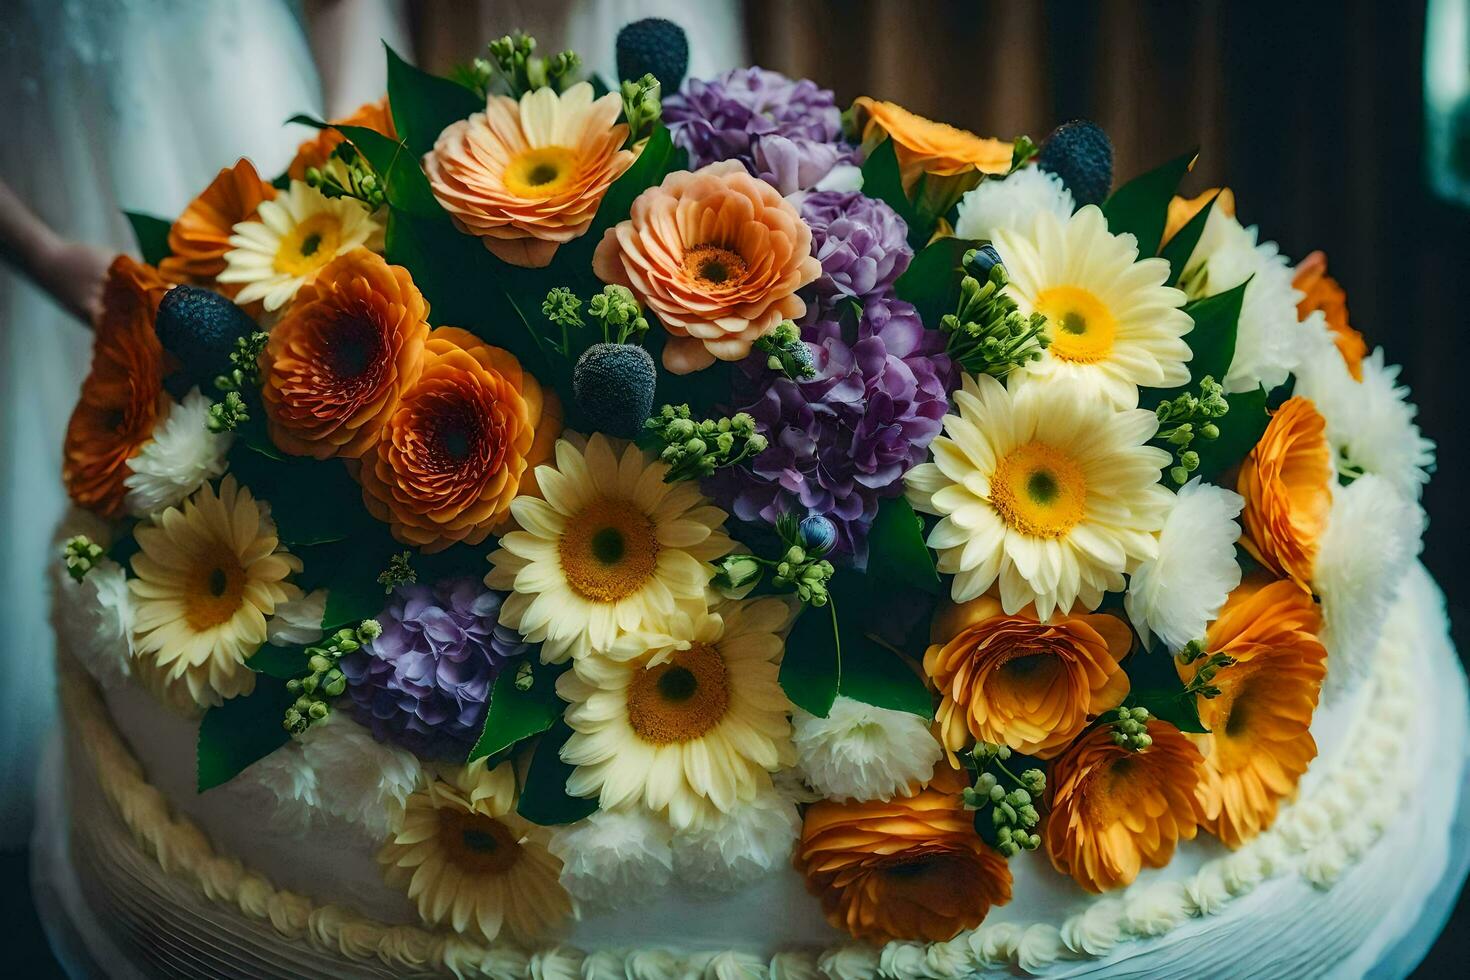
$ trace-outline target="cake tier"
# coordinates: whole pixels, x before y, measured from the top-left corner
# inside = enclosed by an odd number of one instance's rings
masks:
[[[769,971],[781,977],[954,976],[1021,971],[1049,976],[1126,975],[1144,977],[1216,974],[1227,957],[1229,976],[1359,976],[1410,927],[1446,867],[1451,823],[1468,752],[1465,678],[1447,638],[1442,596],[1422,569],[1415,570],[1391,618],[1371,677],[1322,706],[1312,728],[1322,751],[1273,828],[1234,853],[1205,837],[1184,845],[1166,869],[1146,870],[1131,887],[1107,896],[1089,896],[1034,853],[1013,860],[1015,896],[976,930],[935,946],[895,943],[881,951],[855,945],[825,923],[795,871],[784,871],[736,895],[717,897],[671,890],[652,903],[584,917],[542,950],[487,949],[452,935],[425,930],[403,895],[385,886],[373,856],[377,845],[340,827],[323,827],[292,837],[271,830],[251,794],[231,784],[201,795],[192,788],[196,725],[169,715],[135,686],[100,695],[77,670],[65,671],[73,856],[87,901],[118,944],[148,958],[150,976],[373,976],[414,972],[504,976],[734,976]]]

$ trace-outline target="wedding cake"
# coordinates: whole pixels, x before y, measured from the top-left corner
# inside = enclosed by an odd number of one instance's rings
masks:
[[[1397,960],[1446,875],[1467,755],[1467,694],[1437,588],[1417,561],[1434,450],[1383,351],[1369,351],[1320,252],[1294,264],[1239,217],[1228,189],[1180,196],[1194,153],[1118,183],[1106,134],[1079,120],[1036,142],[983,138],[866,96],[841,112],[830,90],[756,67],[686,81],[687,42],[667,21],[625,27],[611,85],[514,33],[445,78],[389,54],[387,97],[315,129],[278,178],[239,160],[173,220],[131,214],[142,257],[112,264],[89,374],[67,435],[63,479],[76,506],[58,537],[54,611],[65,738],[46,861],[76,961],[113,977],[942,978],[980,976],[1359,976]]]

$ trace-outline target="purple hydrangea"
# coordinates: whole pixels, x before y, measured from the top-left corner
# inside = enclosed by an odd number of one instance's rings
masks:
[[[473,578],[450,579],[434,585],[407,585],[396,588],[386,610],[377,618],[384,631],[374,642],[340,659],[355,714],[381,741],[393,741],[425,757],[463,760],[482,732],[492,685],[506,663],[531,649],[518,633],[498,622],[503,595],[487,589]]]
[[[755,138],[752,153],[754,174],[774,186],[784,197],[815,187],[826,178],[840,165],[855,166],[857,158],[855,149],[843,143],[822,142],[802,137],[791,138],[777,135]]]
[[[866,535],[881,500],[901,494],[903,474],[926,457],[928,445],[939,432],[955,376],[942,333],[925,328],[912,305],[892,298],[869,298],[857,323],[828,314],[808,318],[801,333],[813,354],[816,376],[799,382],[767,371],[763,355],[746,360],[736,381],[740,409],[751,414],[770,445],[749,466],[723,468],[707,482],[716,500],[742,521],[773,523],[781,513],[827,515],[838,528],[836,553],[848,555],[859,567],[866,565]]]
[[[814,285],[823,298],[840,297],[863,298],[877,294],[887,294],[913,258],[913,249],[907,244],[907,224],[888,204],[856,192],[823,191],[807,195],[800,204],[801,216],[813,232],[813,252],[822,264],[823,274]]]
[[[712,80],[690,79],[663,103],[663,116],[676,143],[688,149],[694,169],[727,159],[739,159],[753,174],[765,176],[762,171],[783,179],[804,181],[792,190],[813,186],[849,149],[842,145],[829,150],[828,145],[837,144],[842,126],[833,93],[808,80],[794,80],[774,71],[752,67],[734,69]],[[784,142],[762,145],[767,138],[784,138]]]

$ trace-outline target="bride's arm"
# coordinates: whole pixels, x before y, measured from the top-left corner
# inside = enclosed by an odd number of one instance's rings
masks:
[[[68,312],[89,326],[100,312],[102,291],[106,270],[112,258],[110,254],[87,244],[64,239],[43,222],[12,190],[4,181],[0,179],[0,258],[39,287]]]
[[[305,9],[309,39],[322,82],[324,105],[329,119],[344,116],[363,103],[380,97],[386,89],[385,59],[381,42],[385,41],[406,58],[412,56],[410,40],[406,28],[403,5],[399,0],[308,0]]]

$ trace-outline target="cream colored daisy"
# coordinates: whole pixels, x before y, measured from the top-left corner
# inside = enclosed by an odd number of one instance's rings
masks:
[[[550,832],[515,815],[516,789],[514,770],[509,762],[489,771],[483,759],[435,779],[408,797],[401,820],[377,855],[389,885],[405,888],[426,924],[449,924],[454,930],[492,942],[503,934],[518,943],[529,943],[577,913],[572,899],[558,881],[562,864],[547,848]]]
[[[243,306],[261,300],[266,311],[274,311],[291,300],[302,285],[314,278],[318,271],[336,257],[358,247],[380,249],[383,229],[363,203],[351,198],[328,199],[319,190],[294,180],[287,191],[274,199],[260,202],[257,219],[236,224],[228,241],[234,248],[225,254],[226,268],[217,278],[222,283],[244,284],[234,299]]]
[[[1186,299],[1184,292],[1164,285],[1171,269],[1164,258],[1139,258],[1134,236],[1110,234],[1100,208],[1087,205],[1068,218],[1060,218],[1053,210],[1040,210],[1024,227],[996,229],[994,243],[1011,281],[1009,291],[1023,313],[1038,312],[1046,316],[1050,344],[1042,358],[1027,365],[1021,378],[1057,378],[1085,383],[1121,408],[1134,408],[1138,401],[1137,386],[1174,387],[1188,382],[1191,350],[1183,338],[1193,327],[1193,321],[1181,308]]]
[[[953,599],[962,603],[983,594],[998,580],[1003,608],[1010,615],[1034,601],[1038,618],[1045,620],[1056,607],[1066,612],[1078,602],[1095,609],[1105,592],[1123,589],[1124,575],[1157,555],[1158,535],[1174,495],[1157,482],[1170,454],[1146,443],[1158,429],[1156,415],[1143,409],[1115,410],[1082,387],[1058,381],[1029,382],[1010,392],[994,378],[966,376],[953,401],[959,413],[944,418],[944,432],[932,445],[934,461],[916,466],[907,476],[909,498],[917,509],[942,516],[927,541],[938,554],[938,570],[953,574]]]
[[[136,657],[154,662],[170,685],[182,680],[195,703],[205,705],[251,692],[255,675],[244,662],[267,640],[267,619],[279,606],[300,596],[300,589],[285,578],[301,569],[301,561],[280,549],[274,523],[248,488],[238,487],[233,476],[226,476],[217,491],[208,482],[179,506],[166,509],[134,531],[139,550],[132,559]]]
[[[517,529],[501,537],[485,581],[491,588],[510,592],[500,618],[532,642],[542,642],[542,659],[551,664],[606,650],[624,633],[660,628],[680,603],[703,608],[714,561],[734,546],[722,529],[726,513],[710,504],[693,482],[664,483],[667,466],[637,447],[595,433],[583,448],[567,438],[556,443],[555,466],[538,466],[534,475],[543,499],[521,495],[510,506]]]
[[[613,655],[595,654],[579,660],[557,681],[557,693],[570,704],[564,717],[574,732],[562,748],[562,760],[575,767],[566,787],[576,796],[597,796],[602,809],[638,803],[665,815],[676,830],[702,826],[710,819],[750,804],[759,792],[771,789],[771,772],[795,763],[788,714],[792,709],[777,679],[783,643],[779,634],[789,620],[789,608],[783,600],[770,598],[722,604],[713,611],[673,613],[667,632],[624,635]]]

